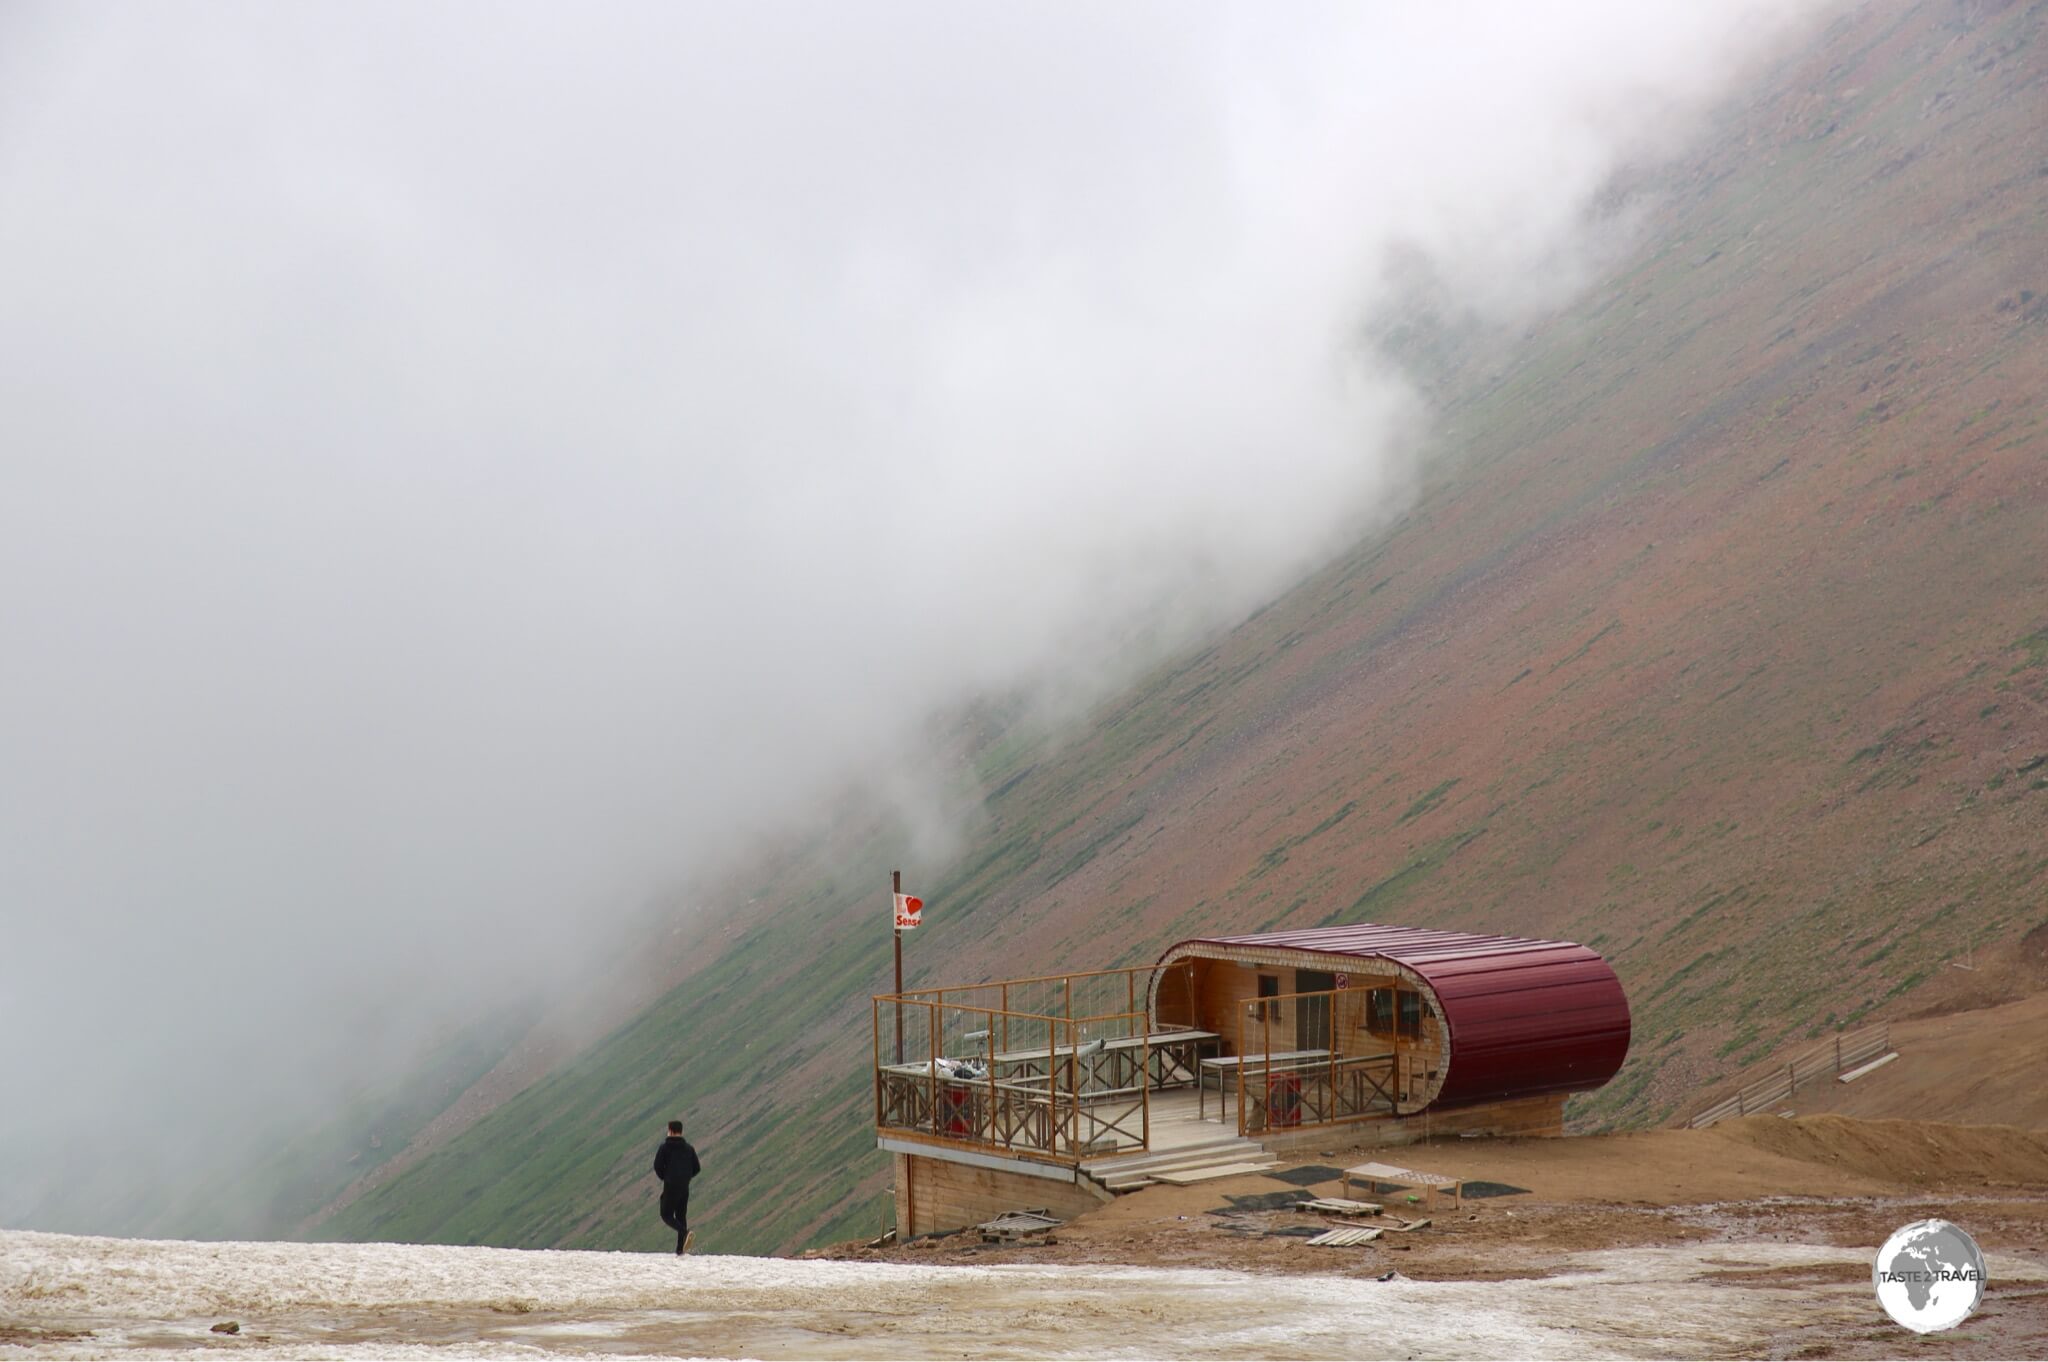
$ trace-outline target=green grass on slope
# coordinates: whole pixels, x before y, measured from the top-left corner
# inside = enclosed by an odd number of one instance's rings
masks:
[[[731,1201],[743,1176],[754,1187],[771,1168],[797,1180],[822,1167],[835,1188],[879,1167],[866,1105],[868,1072],[835,1064],[831,1081],[799,1087],[788,1075],[828,1037],[856,1029],[866,1051],[869,1017],[866,1000],[888,968],[887,934],[869,930],[850,940],[820,939],[818,917],[795,911],[763,919],[733,951],[582,1057],[518,1096],[393,1182],[362,1197],[321,1229],[330,1238],[448,1243],[659,1249],[663,1230],[653,1213],[654,1182],[646,1172],[663,1122],[680,1111],[687,1115],[706,1170],[692,1193],[707,1250],[768,1252],[820,1212],[820,1198],[750,1197],[743,1217],[706,1215],[707,1209]],[[716,1096],[742,1113],[726,1128],[708,1129],[692,1114]],[[857,1118],[820,1126],[813,1112],[858,1104]]]

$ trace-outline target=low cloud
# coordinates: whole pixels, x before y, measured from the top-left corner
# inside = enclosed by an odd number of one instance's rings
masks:
[[[401,1064],[427,1028],[524,988],[657,892],[906,742],[932,713],[992,690],[1088,697],[1171,643],[1228,622],[1403,505],[1428,412],[1410,382],[1368,343],[1368,324],[1418,261],[1460,318],[1518,322],[1566,298],[1597,266],[1614,224],[1594,207],[1620,167],[1670,153],[1794,23],[1783,6],[1219,6],[213,4],[0,10],[0,934],[0,1185],[0,1218],[35,1219],[56,1150],[121,1149],[141,1119],[186,1155],[260,1108],[315,1113],[334,1080]]]

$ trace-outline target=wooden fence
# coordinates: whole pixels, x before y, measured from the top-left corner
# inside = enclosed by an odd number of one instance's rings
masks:
[[[1735,1095],[1705,1110],[1687,1122],[1690,1128],[1704,1128],[1721,1120],[1762,1111],[1790,1098],[1799,1087],[1819,1079],[1831,1078],[1890,1052],[1888,1023],[1880,1022],[1853,1032],[1842,1033],[1775,1068],[1770,1074],[1740,1089]]]
[[[1154,966],[1141,966],[877,995],[872,998],[875,1123],[879,1132],[1008,1155],[1061,1162],[1150,1148],[1150,1091],[1195,1082],[1201,1033],[1178,1027],[1155,1032],[1149,1026],[1149,988]]]
[[[1413,1098],[1408,1086],[1419,1074],[1414,1053],[1420,1042],[1403,1043],[1402,1035],[1419,1036],[1421,1010],[1414,1028],[1404,1033],[1399,1022],[1402,997],[1416,996],[1390,977],[1365,986],[1243,998],[1236,1005],[1235,1058],[1211,1061],[1235,1070],[1239,1135],[1253,1137],[1275,1128],[1332,1125],[1394,1116]],[[1273,1018],[1298,1011],[1319,1019],[1324,1038],[1312,1048],[1287,1048],[1301,1037],[1284,1034],[1276,1053],[1272,1028]],[[1374,995],[1387,998],[1383,1027],[1367,1019]],[[1437,1063],[1433,1046],[1426,1062]]]

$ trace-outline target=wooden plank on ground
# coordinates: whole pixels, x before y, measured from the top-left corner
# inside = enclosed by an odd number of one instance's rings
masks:
[[[1840,1075],[1837,1080],[1843,1083],[1850,1083],[1900,1057],[1898,1051],[1893,1051],[1883,1056]]]
[[[1344,1247],[1361,1245],[1378,1239],[1383,1231],[1376,1227],[1335,1229],[1307,1240],[1310,1246]]]
[[[1153,1180],[1179,1186],[1218,1178],[1268,1172],[1273,1164],[1232,1163],[1213,1167],[1157,1172],[1146,1174]]]
[[[1044,1234],[1063,1223],[1060,1219],[1050,1216],[1043,1208],[1008,1212],[976,1227],[980,1232],[984,1242],[1016,1242],[1030,1236]]]

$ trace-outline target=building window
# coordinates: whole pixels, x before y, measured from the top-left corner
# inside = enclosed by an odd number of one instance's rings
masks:
[[[1255,1004],[1255,1020],[1268,1021],[1280,1019],[1281,1005],[1277,1002],[1268,1002],[1263,1000],[1277,997],[1280,991],[1280,982],[1277,975],[1259,974],[1257,978],[1256,992],[1260,1001]]]
[[[1420,993],[1408,990],[1372,989],[1367,994],[1367,1028],[1370,1033],[1379,1036],[1393,1036],[1420,1037],[1422,1010]]]

